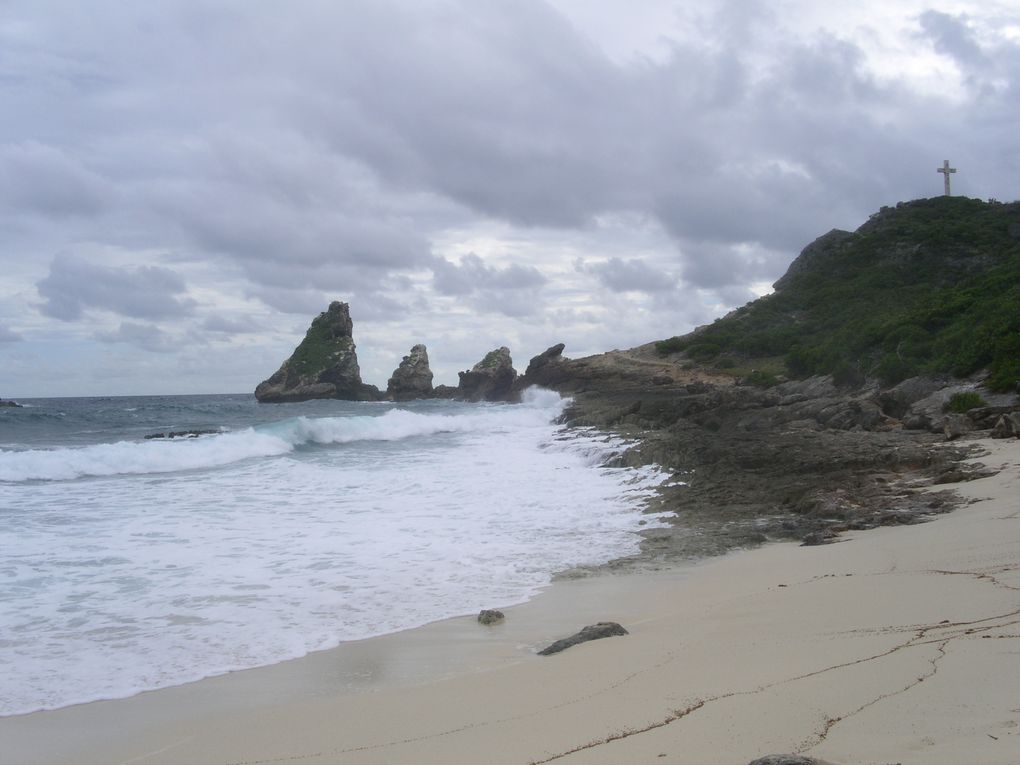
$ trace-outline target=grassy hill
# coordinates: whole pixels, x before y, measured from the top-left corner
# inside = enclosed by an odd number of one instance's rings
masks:
[[[833,230],[806,247],[775,286],[775,291],[688,335],[661,341],[655,345],[661,354],[682,352],[695,361],[722,369],[755,367],[766,381],[770,373],[804,377],[814,374],[834,374],[838,383],[855,384],[872,377],[889,386],[914,375],[946,373],[962,377],[986,368],[990,374],[987,385],[996,390],[1011,389],[1020,379],[1020,202],[1005,204],[958,197],[937,197],[884,208],[853,233]]]

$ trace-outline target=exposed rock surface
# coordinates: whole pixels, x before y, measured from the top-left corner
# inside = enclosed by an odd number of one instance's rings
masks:
[[[487,626],[499,623],[505,620],[505,614],[499,610],[487,609],[480,612],[477,618],[478,623]]]
[[[12,400],[0,400],[0,407],[21,407],[21,405]]]
[[[1020,411],[1005,413],[999,415],[992,430],[990,435],[994,438],[1001,438],[1020,437]]]
[[[362,383],[352,333],[353,327],[348,304],[334,300],[327,310],[314,319],[303,340],[275,374],[257,386],[254,394],[260,402],[275,403],[327,398],[350,400],[376,400],[381,397],[376,387]]]
[[[947,440],[954,440],[974,430],[974,423],[966,414],[952,413],[946,416],[943,425],[943,431]]]
[[[470,401],[505,401],[510,397],[517,375],[516,371],[513,367],[509,349],[504,346],[490,352],[470,370],[459,373],[458,398]]]
[[[562,383],[569,379],[570,373],[564,366],[564,361],[570,361],[561,355],[565,347],[562,342],[552,346],[542,353],[532,358],[524,374],[516,379],[514,390],[517,395],[526,388],[533,385],[550,388]]]
[[[773,754],[755,760],[748,765],[832,765],[831,763],[816,758],[790,754]]]
[[[567,424],[598,427],[635,440],[608,464],[629,465],[656,463],[674,476],[649,504],[649,511],[675,512],[667,527],[645,530],[642,555],[610,565],[620,568],[654,565],[656,560],[699,557],[775,539],[795,539],[817,544],[833,541],[841,531],[922,522],[954,507],[951,492],[928,493],[920,488],[942,476],[953,478],[952,468],[974,448],[964,439],[946,445],[941,408],[950,395],[945,388],[918,383],[925,412],[938,408],[939,420],[923,430],[905,430],[902,420],[883,412],[881,391],[875,383],[848,390],[837,387],[829,376],[790,381],[766,388],[742,383],[731,375],[661,356],[650,346],[578,359],[559,359],[556,380],[547,385],[575,399],[562,420]],[[979,427],[991,429],[994,419],[1016,408],[1016,395],[965,415]],[[973,389],[976,384],[945,381],[954,390]],[[903,418],[915,415],[912,403],[899,405]]]
[[[433,374],[430,368],[426,345],[416,344],[411,349],[409,355],[404,356],[398,368],[394,371],[387,384],[387,397],[395,401],[404,401],[431,397],[433,390]]]
[[[622,636],[630,633],[617,622],[600,622],[585,627],[577,633],[567,638],[558,640],[537,653],[540,655],[551,655],[583,642],[615,636]]]

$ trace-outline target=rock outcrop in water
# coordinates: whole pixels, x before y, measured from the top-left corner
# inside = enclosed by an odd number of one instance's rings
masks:
[[[11,400],[4,400],[0,399],[0,407],[20,407],[21,405]]]
[[[514,386],[517,391],[522,391],[529,386],[536,385],[543,387],[552,387],[565,381],[571,375],[566,370],[565,362],[570,360],[561,355],[565,347],[564,343],[558,343],[531,359],[524,374],[517,379]]]
[[[433,397],[433,374],[430,368],[426,346],[422,344],[416,344],[411,349],[409,355],[404,356],[398,368],[394,371],[387,384],[387,397],[395,401],[405,401]]]
[[[509,349],[504,346],[490,352],[470,370],[459,373],[458,398],[470,401],[507,401],[511,395],[518,373],[513,367]]]
[[[273,403],[302,401],[312,399],[331,398],[347,400],[377,400],[381,397],[377,387],[362,383],[352,332],[353,327],[348,304],[334,300],[327,310],[313,320],[303,340],[275,374],[257,386],[255,396],[260,402]]]

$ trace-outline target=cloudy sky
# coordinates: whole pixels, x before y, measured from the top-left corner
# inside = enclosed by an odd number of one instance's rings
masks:
[[[509,345],[518,367],[556,341],[577,357],[683,333],[768,290],[804,245],[834,227],[854,229],[882,205],[942,193],[941,160],[952,160],[954,193],[1005,200],[1020,198],[1020,11],[1015,0],[977,2],[726,0],[221,0],[0,0],[0,397],[250,391],[288,356],[312,318],[334,299],[350,302],[363,377],[380,386],[413,343],[426,342],[438,382],[449,383],[493,347]]]

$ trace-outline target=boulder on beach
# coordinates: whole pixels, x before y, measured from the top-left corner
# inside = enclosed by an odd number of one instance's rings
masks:
[[[493,609],[487,609],[480,612],[477,618],[478,623],[487,626],[493,625],[501,622],[505,620],[505,616],[503,612]]]
[[[294,352],[272,376],[257,386],[255,396],[260,402],[277,403],[329,398],[348,400],[379,400],[379,390],[362,382],[353,337],[353,327],[348,304],[334,300],[327,310],[313,320],[304,338]]]

